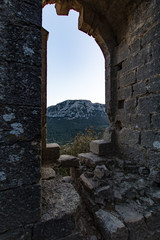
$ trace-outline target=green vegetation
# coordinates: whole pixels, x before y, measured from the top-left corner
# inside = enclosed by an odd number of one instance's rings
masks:
[[[89,145],[92,140],[94,140],[102,138],[102,137],[104,130],[102,130],[98,132],[91,126],[91,127],[87,129],[86,128],[84,133],[80,132],[75,136],[73,143],[66,144],[62,146],[61,147],[61,154],[66,154],[76,156],[78,156],[79,153],[82,153],[89,152]]]
[[[73,120],[59,119],[57,118],[47,117],[47,143],[50,143],[55,142],[61,145],[63,145],[67,143],[72,143],[74,139],[78,132],[84,133],[86,128],[88,128],[93,125],[93,129],[96,131],[97,135],[98,133],[103,131],[103,129],[107,127],[109,125],[107,115],[106,117],[102,117],[96,116],[98,117],[94,117],[87,119],[81,118]]]

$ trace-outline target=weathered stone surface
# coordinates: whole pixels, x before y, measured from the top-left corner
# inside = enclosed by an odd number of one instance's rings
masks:
[[[54,168],[48,167],[41,167],[41,176],[42,180],[48,180],[54,178],[55,178],[56,175],[54,170],[52,169]]]
[[[0,112],[1,112],[0,119],[0,124],[1,128],[0,133],[1,134],[0,143],[3,142],[10,144],[12,144],[18,141],[35,141],[39,140],[40,142],[41,130],[41,121],[39,118],[41,112],[41,108],[32,107],[20,106],[22,107],[6,105],[3,107],[1,107]],[[35,121],[30,126],[30,122],[32,122],[34,118]]]
[[[79,165],[79,159],[77,157],[69,155],[61,155],[59,159],[60,166],[65,167],[78,167]]]
[[[136,107],[137,103],[136,98],[132,98],[132,99],[127,100],[124,102],[124,106],[125,112],[129,113],[133,113],[132,114],[136,112]]]
[[[113,150],[112,148],[112,144],[111,142],[107,142],[104,140],[94,140],[90,142],[90,151],[95,154],[101,156],[106,156],[107,154],[111,154]]]
[[[119,90],[118,91],[118,100],[122,100],[127,99],[130,97],[131,97],[131,87],[130,86],[128,87],[123,88]]]
[[[130,118],[130,122],[129,125],[134,128],[137,129],[141,130],[142,129],[146,129],[150,128],[150,115],[148,114],[144,115],[146,114],[132,114]]]
[[[24,105],[37,107],[41,107],[41,102],[39,96],[39,94],[41,90],[41,80],[39,75],[40,69],[40,67],[32,66],[33,67],[29,66],[26,70],[26,66],[22,64],[18,63],[11,62],[11,63],[6,62],[1,65],[0,69],[3,74],[1,76],[1,83],[0,94],[1,92],[0,102],[6,104],[10,103],[15,104],[20,106],[23,104]]]
[[[148,155],[149,162],[148,164],[152,169],[152,167],[156,167],[160,168],[160,163],[159,158],[160,160],[160,152],[150,151],[149,150]]]
[[[103,236],[105,240],[110,240],[108,239],[117,240],[127,240],[128,238],[128,231],[124,224],[116,217],[110,213],[106,211],[102,210],[100,210],[95,213],[95,217],[97,224],[100,229]]]
[[[140,82],[133,85],[133,97],[144,95],[147,91],[145,82]]]
[[[154,95],[150,97],[148,96],[139,98],[138,111],[139,113],[143,114],[154,113],[159,112],[160,106],[160,95]]]
[[[95,191],[95,196],[98,196],[100,198],[108,200],[108,199],[111,200],[113,199],[113,191],[109,185],[108,186],[104,186],[99,188]]]
[[[139,141],[139,131],[134,130],[125,128],[123,128],[119,133],[119,140],[121,144],[126,144],[130,145],[137,144]]]
[[[121,205],[115,207],[116,211],[120,214],[128,228],[130,233],[130,239],[144,240],[146,238],[147,234],[147,228],[144,221],[144,217],[139,213],[134,210],[130,207],[126,206],[119,206]]]
[[[82,174],[80,177],[80,180],[84,186],[85,186],[87,190],[92,191],[97,187],[97,182],[93,181],[92,179],[87,177],[87,176],[84,175],[86,174]]]
[[[25,226],[25,225],[34,223],[40,219],[40,186],[38,185],[31,185],[33,186],[25,187],[18,187],[18,188],[0,192],[0,201],[1,208],[0,217],[1,221],[0,228],[0,233],[2,233],[11,230],[19,229],[20,226]]]
[[[10,189],[14,187],[22,186],[23,185],[27,185],[35,183],[38,183],[40,179],[40,143],[35,141],[29,142],[24,141],[20,141],[10,145],[3,143],[1,143],[0,150],[0,170],[1,174],[0,175],[0,189]]]
[[[97,165],[94,171],[95,178],[96,176],[98,179],[102,179],[102,178],[110,175],[110,171],[107,169],[105,165],[100,165],[102,166]]]
[[[125,74],[121,76],[119,80],[119,84],[120,88],[128,86],[134,83],[135,83],[136,79],[136,75],[135,71],[132,71],[130,72],[125,75]]]
[[[143,131],[141,134],[141,145],[146,147],[155,149],[160,150],[160,132],[148,130],[149,131]]]
[[[3,240],[23,240],[21,239],[26,240],[31,240],[32,234],[32,229],[30,228],[26,229],[20,228],[22,229],[18,229],[15,231],[9,232],[2,234],[0,234],[0,239]]]
[[[75,227],[75,220],[79,205],[80,205],[80,199],[78,194],[74,188],[72,184],[64,182],[62,178],[56,177],[55,179],[47,180],[43,180],[41,185],[42,187],[42,198],[41,205],[42,203],[41,216],[41,221],[38,223],[36,225],[33,232],[33,240],[40,240],[57,239],[65,237],[69,235],[74,231]]]
[[[41,41],[41,30],[36,27],[24,25],[19,26],[18,24],[11,24],[11,22],[8,26],[5,22],[4,28],[2,32],[3,36],[7,41],[3,41],[3,48],[0,48],[0,52],[1,58],[5,59],[10,62],[17,62],[23,64],[27,64],[30,66],[36,66],[40,67],[41,65],[41,47],[40,49]],[[34,39],[33,36],[37,36]],[[21,56],[21,58],[18,57]]]
[[[53,165],[54,162],[59,158],[60,154],[60,146],[56,143],[52,143],[50,144],[46,144],[46,148],[44,152],[43,150],[42,163],[44,165]]]
[[[80,233],[76,233],[74,234],[73,234],[64,238],[58,239],[59,240],[83,240],[83,238],[81,234]]]
[[[160,114],[154,114],[156,115],[152,115],[152,120],[151,125],[152,123],[153,128],[160,129]]]
[[[159,230],[160,226],[160,220],[159,222],[160,216],[160,210],[159,206],[157,207],[152,209],[151,207],[151,211],[147,212],[145,215],[146,222],[147,226],[150,231],[154,231]]]
[[[77,156],[80,158],[80,162],[85,163],[85,165],[89,167],[94,168],[97,166],[95,165],[101,165],[106,164],[104,163],[108,160],[104,157],[101,157],[96,155],[92,153],[82,153]]]
[[[110,127],[109,127],[105,129],[103,136],[103,140],[107,142],[113,143],[114,141],[115,136],[114,129],[113,129]]]

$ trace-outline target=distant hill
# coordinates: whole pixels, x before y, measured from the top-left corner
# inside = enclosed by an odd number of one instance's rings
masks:
[[[91,125],[96,131],[100,131],[108,126],[108,118],[106,113],[105,112],[105,106],[104,104],[94,103],[88,100],[67,100],[65,101],[60,103],[56,105],[48,107],[47,110],[47,141],[48,143],[52,142],[56,142],[62,145],[73,141],[74,137],[76,136],[78,132],[84,132],[85,129],[90,127]]]

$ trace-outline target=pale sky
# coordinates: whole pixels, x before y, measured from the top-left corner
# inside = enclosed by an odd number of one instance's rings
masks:
[[[57,16],[54,5],[47,5],[43,10],[43,17],[42,26],[49,32],[47,62],[47,107],[69,99],[75,100],[76,99],[84,99],[89,100],[93,102],[105,103],[105,77],[104,58],[100,48],[93,38],[84,33],[78,29],[78,15],[80,14],[74,11],[70,11],[69,16]]]

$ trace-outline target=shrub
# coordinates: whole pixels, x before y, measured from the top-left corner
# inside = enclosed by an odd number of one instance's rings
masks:
[[[103,130],[98,132],[91,126],[91,127],[87,129],[86,128],[84,133],[78,133],[74,139],[73,143],[68,144],[61,146],[61,154],[66,154],[71,155],[78,156],[79,153],[84,153],[89,152],[89,145],[92,140],[95,140],[102,137],[104,131]]]

